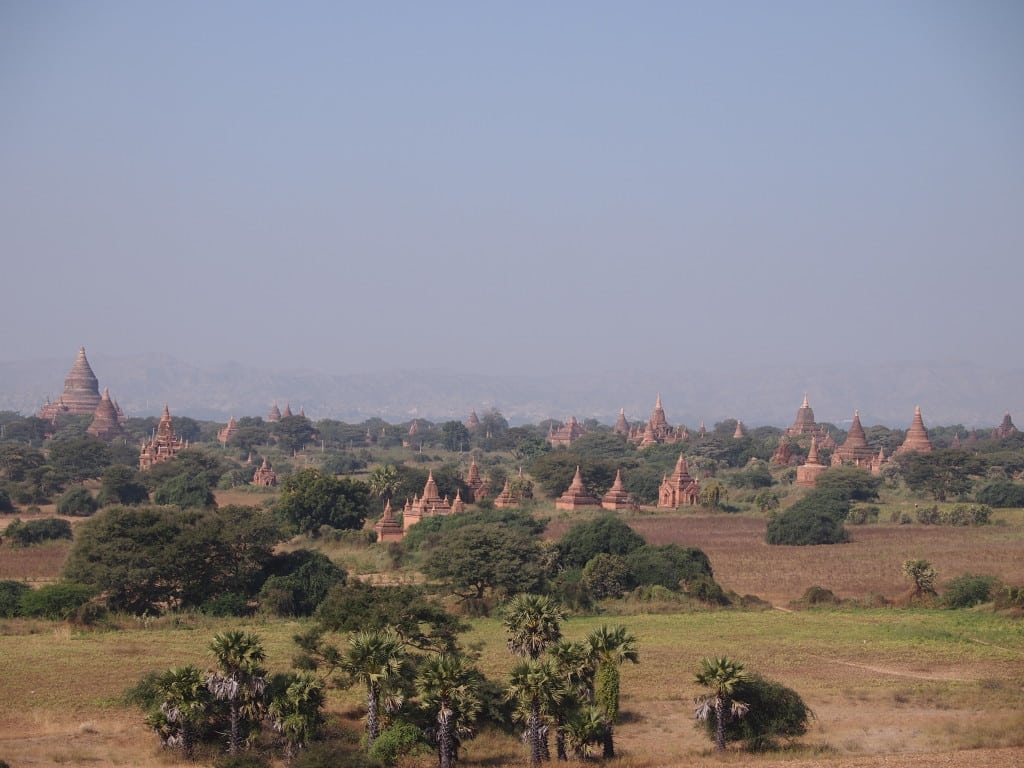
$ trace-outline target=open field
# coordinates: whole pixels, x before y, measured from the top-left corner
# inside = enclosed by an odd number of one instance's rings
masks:
[[[844,598],[863,599],[878,593],[890,599],[907,591],[909,584],[899,571],[903,560],[920,557],[929,560],[939,573],[939,585],[966,572],[993,575],[1007,583],[1024,584],[1024,529],[1018,511],[995,516],[1004,523],[978,527],[963,527],[881,524],[847,527],[851,542],[841,545],[796,547],[766,545],[764,519],[740,515],[674,514],[636,515],[625,518],[649,543],[657,545],[671,543],[702,548],[710,559],[718,582],[740,594],[754,594],[779,606],[799,598],[806,588],[817,584]],[[558,540],[576,520],[562,517],[551,520],[545,536]]]
[[[637,637],[642,663],[623,669],[623,718],[616,735],[621,757],[612,764],[637,768],[672,765],[775,764],[784,756],[711,755],[708,742],[693,728],[691,699],[700,692],[690,679],[702,655],[727,654],[799,691],[817,715],[802,750],[784,755],[787,764],[835,766],[1024,766],[1024,632],[1019,621],[981,611],[859,610],[835,612],[713,612],[632,616],[621,620]],[[301,623],[216,620],[192,617],[151,621],[124,619],[121,629],[79,632],[60,625],[14,621],[0,622],[0,674],[5,694],[0,701],[0,757],[14,766],[73,765],[178,766],[175,755],[161,752],[138,711],[119,704],[121,693],[147,671],[186,663],[209,664],[205,648],[216,631],[242,626],[263,636],[271,670],[286,669],[293,652],[290,639]],[[480,665],[487,675],[502,680],[512,665],[498,619],[477,620],[465,641],[481,645]],[[486,733],[466,746],[464,766],[497,766],[525,763],[518,739]],[[358,692],[335,690],[328,705],[333,714],[357,728]],[[590,617],[567,620],[565,636],[579,639],[604,620]]]

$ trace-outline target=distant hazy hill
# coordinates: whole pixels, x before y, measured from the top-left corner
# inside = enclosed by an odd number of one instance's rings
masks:
[[[696,427],[702,419],[708,427],[725,418],[741,418],[748,426],[791,424],[806,391],[818,420],[842,424],[859,408],[863,423],[906,427],[919,403],[927,425],[994,426],[1008,408],[1019,426],[1024,424],[1024,370],[983,369],[964,363],[923,363],[879,365],[863,368],[834,366],[799,369],[782,367],[723,373],[712,370],[677,372],[608,371],[598,375],[556,375],[492,376],[485,373],[455,374],[434,370],[402,371],[334,376],[311,371],[272,371],[230,363],[202,368],[170,358],[89,357],[101,387],[107,387],[129,415],[156,415],[167,401],[173,413],[223,421],[230,415],[265,416],[273,400],[296,411],[302,406],[311,419],[330,417],[356,423],[376,415],[394,424],[417,416],[435,421],[466,418],[470,411],[496,407],[513,423],[537,422],[547,418],[595,418],[610,425],[622,407],[631,421],[646,420],[660,392],[669,422]],[[47,398],[59,396],[74,357],[0,364],[0,408],[33,414]]]

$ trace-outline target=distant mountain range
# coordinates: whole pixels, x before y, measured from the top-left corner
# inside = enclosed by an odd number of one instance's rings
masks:
[[[311,419],[334,418],[354,424],[375,416],[395,424],[419,417],[433,421],[464,420],[472,410],[498,409],[512,424],[535,423],[548,418],[594,418],[603,423],[613,424],[621,407],[630,421],[647,420],[660,393],[669,423],[695,428],[703,420],[709,428],[717,421],[737,417],[750,426],[791,424],[806,392],[817,419],[843,426],[858,408],[864,425],[908,426],[916,404],[921,405],[926,425],[995,426],[1008,409],[1018,424],[1024,424],[1024,369],[991,369],[964,363],[899,363],[864,366],[807,366],[775,367],[726,372],[692,369],[684,372],[615,370],[593,375],[539,373],[513,376],[450,373],[436,370],[398,370],[390,372],[332,375],[309,371],[274,371],[232,363],[201,367],[171,358],[90,356],[90,362],[102,388],[106,386],[129,416],[157,415],[167,402],[173,414],[225,422],[229,416],[265,416],[274,400],[298,413],[300,406]],[[34,414],[48,398],[58,398],[75,355],[66,358],[0,363],[0,409]]]

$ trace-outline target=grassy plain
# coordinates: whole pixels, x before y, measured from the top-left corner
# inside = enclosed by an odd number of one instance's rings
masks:
[[[914,754],[930,753],[932,760],[919,765],[1020,765],[1024,759],[1024,635],[1020,622],[984,611],[858,610],[851,611],[751,612],[718,611],[568,619],[565,636],[578,639],[603,621],[621,621],[637,636],[641,663],[623,669],[622,723],[617,730],[621,766],[748,764],[771,765],[780,758],[803,765],[853,766],[910,764]],[[175,754],[161,752],[138,711],[121,704],[121,694],[147,671],[187,663],[208,666],[207,645],[215,632],[241,626],[263,636],[271,670],[286,670],[293,653],[291,637],[302,625],[297,622],[228,621],[191,616],[150,620],[123,619],[117,629],[82,631],[47,623],[7,621],[0,624],[0,679],[5,683],[0,703],[0,757],[13,765],[178,766]],[[705,738],[694,729],[691,701],[700,691],[690,680],[702,655],[727,654],[799,691],[817,715],[801,750],[763,758],[742,754],[714,757]],[[499,619],[476,620],[465,641],[480,648],[480,666],[488,676],[504,680],[511,665]],[[524,764],[519,740],[492,732],[466,745],[465,766],[495,766]],[[329,704],[334,720],[359,728],[359,693],[333,690]],[[417,765],[433,765],[429,757]]]
[[[908,557],[930,559],[943,582],[964,572],[987,573],[1014,584],[1024,583],[1024,512],[997,512],[996,524],[976,529],[889,524],[850,526],[851,543],[829,547],[769,547],[764,544],[764,518],[748,514],[640,513],[626,518],[650,542],[699,546],[709,554],[718,580],[727,588],[768,599],[781,610],[658,613],[670,606],[629,605],[632,615],[570,618],[565,625],[566,636],[579,639],[601,622],[624,623],[638,638],[642,664],[623,669],[623,721],[616,731],[620,757],[612,764],[629,768],[684,765],[828,766],[832,768],[875,768],[881,766],[1024,766],[1024,621],[982,609],[960,611],[905,609],[784,610],[810,585],[824,585],[842,597],[897,596],[908,589],[898,567]],[[294,651],[291,639],[302,623],[277,620],[227,620],[190,615],[155,619],[116,618],[114,628],[84,630],[42,621],[0,620],[0,756],[12,766],[179,766],[176,754],[161,751],[138,710],[122,704],[121,695],[146,672],[189,663],[208,666],[207,646],[215,632],[242,626],[263,636],[271,670],[287,670]],[[757,757],[734,751],[720,758],[693,725],[692,698],[700,692],[690,680],[701,656],[726,654],[799,691],[817,716],[800,749]],[[21,550],[0,546],[0,578],[55,579],[69,547],[58,544]],[[498,619],[476,620],[465,642],[480,647],[480,667],[491,677],[504,680],[511,665]],[[464,766],[525,765],[525,757],[518,739],[486,732],[465,746]],[[327,541],[321,546],[352,573],[381,572],[389,565],[379,551]],[[333,689],[328,706],[334,728],[359,729],[361,712],[358,693]],[[558,538],[576,519],[550,512],[549,538]],[[243,491],[219,503],[261,504],[265,496]],[[436,764],[427,757],[416,768]]]

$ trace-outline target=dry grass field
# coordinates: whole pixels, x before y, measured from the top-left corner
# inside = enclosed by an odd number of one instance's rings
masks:
[[[565,623],[566,637],[580,638],[603,621],[622,621],[637,638],[642,663],[623,668],[622,722],[616,733],[620,756],[612,765],[646,768],[677,765],[820,765],[842,768],[857,766],[1024,766],[1024,633],[1019,622],[982,611],[859,610],[828,612],[708,612],[631,616],[620,619],[572,618]],[[0,703],[0,757],[14,766],[177,766],[176,755],[158,750],[156,738],[143,725],[141,712],[120,705],[121,693],[147,671],[187,663],[209,665],[206,647],[215,632],[241,626],[263,636],[271,670],[287,669],[293,650],[289,639],[301,625],[294,622],[230,621],[191,617],[122,621],[119,629],[82,631],[43,622],[0,622],[0,677],[5,691]],[[737,752],[718,758],[693,724],[691,699],[700,691],[690,680],[702,655],[727,654],[799,691],[817,715],[801,749],[773,756],[753,756]],[[504,679],[511,665],[498,619],[478,620],[465,640],[481,647],[480,666],[488,676]],[[466,745],[464,766],[497,766],[525,764],[519,740],[499,734],[486,734]],[[358,693],[334,691],[328,704],[333,718],[358,728]],[[425,768],[435,763],[427,757],[416,764]]]
[[[616,733],[620,757],[609,764],[626,768],[739,765],[850,768],[910,767],[993,768],[1024,766],[1024,620],[979,610],[851,609],[824,611],[706,611],[570,618],[564,627],[567,637],[580,638],[602,621],[625,624],[637,637],[642,663],[623,669],[623,719]],[[265,640],[271,670],[288,669],[299,622],[218,619],[189,615],[154,619],[117,618],[113,627],[87,630],[42,621],[0,620],[0,757],[12,766],[184,766],[174,753],[161,751],[138,710],[122,705],[121,694],[146,672],[188,663],[208,666],[207,646],[216,632],[239,627],[258,632]],[[1024,519],[1019,511],[997,514],[997,524],[980,528],[881,525],[850,526],[851,543],[828,547],[769,547],[764,544],[764,519],[742,515],[638,514],[628,520],[650,542],[699,546],[709,554],[719,582],[741,594],[757,594],[783,610],[810,585],[826,586],[840,596],[859,599],[877,593],[893,598],[908,589],[898,567],[906,558],[927,558],[938,569],[941,583],[964,572],[987,573],[1011,583],[1024,583]],[[798,749],[756,757],[734,749],[720,758],[693,725],[692,698],[700,692],[690,680],[701,656],[725,654],[740,660],[750,668],[798,690],[817,716]],[[69,545],[62,544],[23,549],[0,546],[0,578],[53,579],[58,575]],[[486,733],[467,744],[462,765],[488,767],[526,765],[520,741],[502,734]],[[480,646],[480,666],[491,678],[504,679],[511,665],[498,619],[476,620],[465,642]],[[334,727],[360,727],[358,693],[334,690],[328,702]],[[351,572],[374,569],[384,561],[374,552],[326,547]],[[555,517],[547,535],[559,537],[575,520]],[[263,496],[243,493],[222,503],[261,503]],[[426,768],[437,763],[426,757],[410,766]]]
[[[851,542],[841,545],[796,547],[792,546],[770,546],[765,543],[765,519],[741,515],[673,514],[639,514],[626,519],[652,545],[672,543],[702,548],[710,559],[718,582],[742,595],[751,593],[782,607],[801,596],[808,587],[816,585],[830,589],[841,598],[863,599],[877,593],[891,599],[907,591],[909,584],[899,571],[903,560],[921,558],[929,560],[938,572],[940,584],[966,572],[991,575],[1011,584],[1024,584],[1024,525],[1019,512],[997,512],[996,524],[979,527],[959,527],[885,524],[847,526]],[[558,540],[576,520],[558,518],[551,520],[546,536]]]

